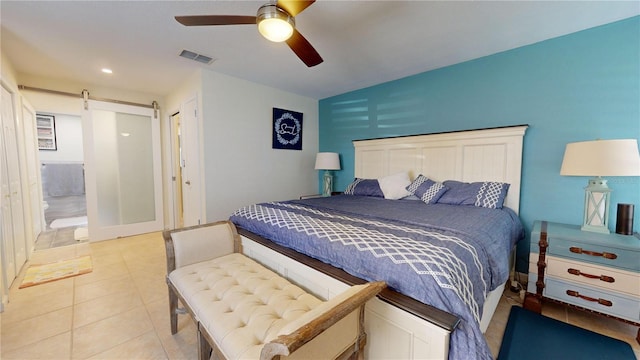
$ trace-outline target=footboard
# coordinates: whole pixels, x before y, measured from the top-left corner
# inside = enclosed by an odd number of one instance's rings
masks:
[[[365,358],[370,359],[388,359],[392,358],[413,359],[446,359],[448,355],[450,333],[456,328],[459,318],[435,308],[425,309],[433,315],[426,319],[418,315],[413,304],[387,288],[376,298],[371,299],[367,304],[365,311],[365,330],[368,335]],[[309,258],[304,261],[307,265],[294,259],[303,255],[264,240],[248,238],[249,233],[239,229],[241,236],[244,254],[270,268],[320,298],[329,299],[340,293],[350,286],[364,281],[331,267],[322,268],[322,262]],[[419,304],[425,308],[429,305]]]

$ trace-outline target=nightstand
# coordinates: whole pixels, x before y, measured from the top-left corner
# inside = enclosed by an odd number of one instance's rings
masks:
[[[523,306],[528,309],[540,313],[545,299],[566,304],[581,309],[605,315],[640,327],[640,239],[637,234],[629,236],[614,234],[605,234],[583,231],[577,226],[536,220],[531,235],[528,286]],[[636,339],[640,344],[640,328]]]

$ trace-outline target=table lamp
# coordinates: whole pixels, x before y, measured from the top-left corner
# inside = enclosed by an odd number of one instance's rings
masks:
[[[332,170],[340,170],[339,154],[331,152],[321,152],[316,155],[315,170],[324,170],[323,181],[323,189],[322,196],[331,196],[333,185],[333,177],[331,173]]]
[[[561,168],[560,174],[568,176],[587,176],[591,177],[585,190],[584,217],[581,230],[608,234],[610,199],[611,190],[607,185],[607,180],[601,176],[640,176],[640,156],[636,139],[621,139],[619,140],[600,140],[570,143],[566,147]]]

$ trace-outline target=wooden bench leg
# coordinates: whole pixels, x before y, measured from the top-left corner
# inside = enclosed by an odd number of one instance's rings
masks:
[[[198,324],[197,334],[198,340],[198,354],[199,360],[209,360],[211,356],[211,353],[212,349],[206,338],[204,336],[200,328],[199,329],[200,324]]]
[[[169,304],[170,318],[171,330],[171,334],[174,335],[178,332],[178,322],[177,315],[178,307],[178,297],[170,286],[168,290],[169,294]]]

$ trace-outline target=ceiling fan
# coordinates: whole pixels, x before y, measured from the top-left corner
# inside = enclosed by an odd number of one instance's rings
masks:
[[[258,10],[256,16],[226,15],[210,15],[176,16],[175,19],[180,23],[186,26],[233,25],[252,24],[257,24],[259,32],[267,39],[276,42],[281,42],[285,41],[293,51],[309,68],[324,62],[322,58],[309,42],[295,29],[295,22],[294,17],[300,13],[315,2],[315,0],[306,1],[294,0],[277,0],[276,2],[268,3],[261,6]]]

